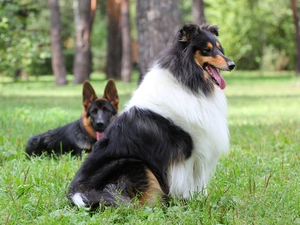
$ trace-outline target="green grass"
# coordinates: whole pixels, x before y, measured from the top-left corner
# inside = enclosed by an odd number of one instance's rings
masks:
[[[229,155],[222,157],[208,190],[208,196],[203,196],[186,202],[180,199],[173,198],[169,207],[158,205],[152,208],[144,207],[137,209],[129,204],[118,208],[111,208],[91,214],[82,209],[71,207],[66,197],[68,185],[82,162],[79,159],[65,155],[58,160],[46,157],[26,159],[24,153],[25,143],[30,136],[67,123],[79,118],[81,111],[81,85],[70,84],[64,87],[55,87],[53,77],[47,76],[25,82],[13,83],[3,79],[0,86],[0,224],[165,224],[292,224],[300,224],[300,87],[300,78],[291,73],[236,72],[223,74],[228,84],[225,90],[229,103],[229,123],[231,135],[231,151]],[[125,84],[117,82],[122,108],[136,86],[136,82]],[[91,82],[98,94],[102,94],[105,82],[102,76],[93,75]]]

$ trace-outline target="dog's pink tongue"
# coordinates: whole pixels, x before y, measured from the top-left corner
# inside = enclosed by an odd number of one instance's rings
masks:
[[[97,140],[99,140],[103,137],[104,133],[105,132],[96,132],[96,136]]]
[[[214,67],[209,66],[211,73],[212,71],[212,76],[217,82],[222,90],[225,89],[226,85],[226,83],[224,79],[216,68]]]

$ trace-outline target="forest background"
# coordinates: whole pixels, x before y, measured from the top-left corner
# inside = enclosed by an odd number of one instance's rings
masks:
[[[89,78],[92,72],[104,72],[107,78],[115,78],[127,82],[131,80],[132,70],[137,69],[140,77],[145,73],[155,56],[172,41],[177,30],[185,23],[194,22],[198,24],[206,23],[218,25],[220,33],[220,40],[225,50],[226,55],[234,60],[237,66],[237,70],[277,71],[290,70],[300,71],[297,58],[297,37],[300,38],[298,24],[298,10],[296,0],[287,1],[283,0],[274,1],[240,0],[226,2],[219,0],[197,0],[189,1],[177,0],[173,1],[169,0],[160,1],[154,0],[147,1],[139,0],[109,0],[105,1],[89,0],[85,1],[73,0],[51,0],[47,1],[31,0],[3,0],[0,4],[0,75],[18,80],[25,80],[33,76],[37,77],[54,73],[57,86],[67,84],[66,74],[74,74],[73,83],[80,83]]]
[[[209,0],[49,0],[0,0],[0,218],[1,224],[65,224],[196,224],[300,224],[300,157],[299,153],[300,127],[299,115],[300,95],[300,62],[299,58],[300,40],[297,0],[237,0],[231,1]],[[237,65],[234,71],[222,73],[227,85],[225,91],[229,106],[230,154],[220,159],[216,172],[208,187],[208,195],[186,201],[175,197],[171,198],[168,208],[158,204],[152,208],[146,206],[138,208],[134,205],[123,205],[117,208],[110,207],[91,213],[72,206],[66,196],[69,185],[83,160],[67,154],[58,159],[46,156],[27,158],[25,154],[26,142],[31,136],[69,123],[79,118],[82,110],[82,85],[76,85],[86,79],[90,80],[98,95],[102,94],[107,78],[115,78],[120,100],[120,113],[154,57],[170,43],[182,25],[189,22],[214,24],[219,26],[219,39],[227,54]]]

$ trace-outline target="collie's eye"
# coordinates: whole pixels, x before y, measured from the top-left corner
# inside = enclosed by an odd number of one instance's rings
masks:
[[[203,48],[203,52],[205,53],[209,53],[213,50],[209,48],[205,48],[204,50]]]

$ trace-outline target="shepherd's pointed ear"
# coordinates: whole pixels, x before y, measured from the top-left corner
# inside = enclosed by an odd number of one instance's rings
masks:
[[[199,30],[199,26],[194,24],[186,24],[188,25],[184,25],[182,29],[179,32],[179,41],[182,42],[190,42],[193,38],[198,32]]]
[[[86,80],[83,84],[83,107],[84,105],[85,109],[88,109],[90,107],[91,103],[97,99],[97,96],[91,84],[87,81]]]
[[[219,35],[218,28],[216,25],[205,25],[200,27],[202,28],[200,29],[204,29],[207,30],[216,36],[218,36]]]
[[[113,79],[109,79],[106,85],[104,92],[103,98],[106,98],[114,107],[118,112],[118,107],[119,99],[117,89],[115,83]]]

